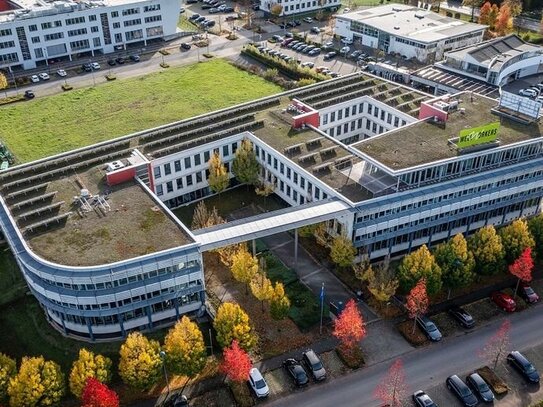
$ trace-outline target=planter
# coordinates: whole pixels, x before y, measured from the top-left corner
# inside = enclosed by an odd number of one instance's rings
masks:
[[[500,395],[506,394],[508,392],[509,388],[505,382],[491,369],[487,365],[475,371],[488,383],[488,384],[492,389],[495,394]]]
[[[107,81],[111,81],[116,79],[116,76],[114,75],[106,75],[105,77]]]
[[[23,95],[20,95],[16,96],[8,96],[10,97],[0,99],[0,105],[4,105],[13,103],[21,101],[26,99]]]
[[[68,91],[73,89],[73,87],[71,85],[67,84],[63,84],[61,87],[63,91]]]
[[[169,64],[165,63],[160,63],[160,66],[163,68],[169,68],[170,66]]]

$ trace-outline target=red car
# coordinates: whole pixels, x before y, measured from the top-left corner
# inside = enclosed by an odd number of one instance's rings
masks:
[[[496,305],[502,309],[507,312],[514,312],[516,308],[516,303],[513,298],[509,295],[502,292],[494,292],[491,294],[491,298],[496,304]]]
[[[527,284],[529,283],[521,282],[519,288],[519,294],[526,302],[531,304],[539,301],[539,297],[537,293]]]

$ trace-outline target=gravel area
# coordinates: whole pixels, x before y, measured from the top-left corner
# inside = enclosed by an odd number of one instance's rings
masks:
[[[337,354],[335,350],[334,351],[326,352],[320,355],[319,355],[327,372],[327,381],[331,378],[335,378],[343,375],[351,370],[345,366]]]

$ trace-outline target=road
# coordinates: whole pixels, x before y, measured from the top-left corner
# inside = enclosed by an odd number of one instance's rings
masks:
[[[464,373],[479,367],[483,364],[477,356],[478,352],[498,328],[503,320],[496,320],[487,325],[479,328],[467,334],[463,337],[446,339],[440,343],[421,348],[408,352],[402,356],[406,378],[411,392],[421,389],[427,389],[442,384],[448,375]],[[393,361],[389,360],[357,371],[321,385],[314,385],[306,391],[295,393],[272,402],[265,403],[266,407],[279,406],[316,407],[320,406],[327,407],[333,406],[350,407],[374,407],[380,405],[373,397],[373,391]],[[543,344],[543,337],[541,327],[543,323],[543,315],[540,305],[511,316],[511,340],[513,348],[522,350]],[[514,395],[509,395],[502,401],[495,405],[520,405],[509,399]]]

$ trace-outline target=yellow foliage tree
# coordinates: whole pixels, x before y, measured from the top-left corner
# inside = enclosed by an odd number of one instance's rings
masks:
[[[226,246],[221,248],[217,249],[219,256],[220,261],[227,267],[230,268],[232,267],[233,257],[237,252],[243,248],[247,250],[245,242],[238,244]]]
[[[356,254],[356,250],[351,241],[347,236],[343,235],[334,238],[332,242],[330,254],[332,261],[337,265],[341,267],[348,267],[352,265]]]
[[[93,377],[105,384],[109,383],[111,379],[111,367],[112,363],[110,359],[101,355],[96,355],[92,352],[82,347],[79,352],[79,358],[73,363],[69,378],[69,387],[71,392],[78,398],[80,398],[88,378]]]
[[[217,334],[217,340],[220,346],[224,348],[231,345],[232,341],[236,339],[241,347],[246,351],[250,351],[256,344],[257,338],[250,324],[248,316],[238,304],[226,302],[221,305],[218,309],[216,317],[213,324]]]
[[[238,281],[245,284],[246,288],[246,294],[248,294],[248,286],[250,282],[258,272],[258,263],[256,258],[252,256],[244,246],[241,246],[238,250],[232,257],[232,264],[230,269],[234,278]]]
[[[228,186],[229,182],[229,176],[226,168],[222,161],[220,155],[215,151],[208,162],[209,168],[209,177],[208,182],[211,190],[216,193],[220,193],[225,190]]]
[[[144,390],[148,389],[158,381],[161,375],[162,361],[160,355],[160,346],[158,342],[154,340],[150,340],[139,332],[131,332],[128,336],[125,342],[121,347],[120,352],[119,373],[124,383],[132,387],[140,390]]]
[[[166,360],[169,368],[173,373],[183,375],[191,378],[198,374],[202,370],[206,363],[206,349],[202,333],[197,324],[191,321],[187,316],[183,316],[170,330],[165,338],[164,347],[166,354]]]
[[[527,222],[523,219],[517,219],[507,226],[500,229],[499,233],[503,247],[507,264],[512,264],[522,253],[525,249],[529,247],[533,250],[535,243],[528,227]]]
[[[4,73],[0,72],[0,90],[4,90],[5,91],[5,95],[7,98],[7,93],[6,89],[8,88],[8,82],[6,77]]]
[[[290,301],[285,293],[283,283],[277,282],[274,287],[273,294],[270,303],[270,314],[274,320],[279,320],[284,319],[288,314],[290,307]]]
[[[270,301],[272,297],[274,292],[272,283],[266,276],[266,269],[267,267],[265,258],[261,257],[259,260],[259,268],[258,272],[250,282],[250,286],[252,294],[260,301],[261,301],[262,311],[265,312],[264,303],[266,301]]]
[[[468,241],[468,249],[473,254],[475,262],[475,272],[482,275],[487,275],[496,274],[496,273],[504,270],[504,249],[500,237],[496,232],[494,226],[491,225],[478,229]]]
[[[15,360],[0,352],[0,403],[7,401],[8,397],[8,392],[7,392],[10,379],[15,376],[17,372]]]

